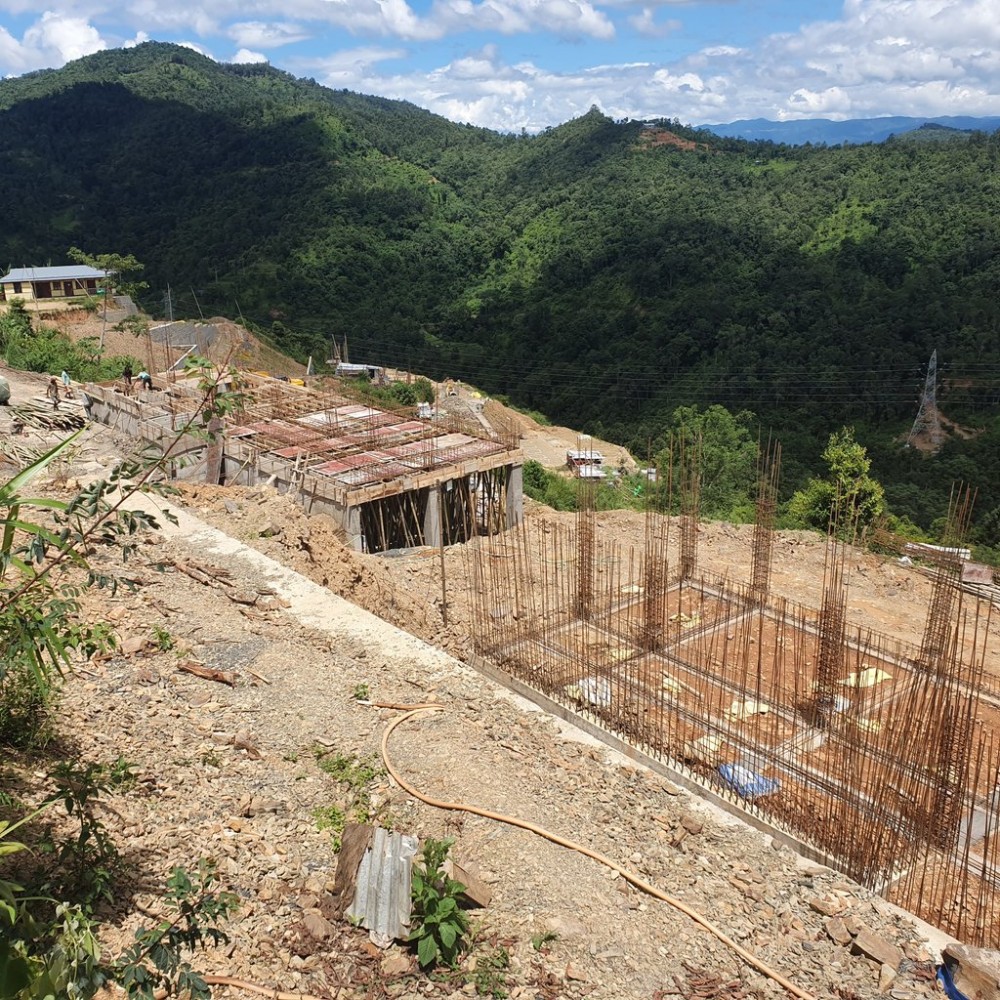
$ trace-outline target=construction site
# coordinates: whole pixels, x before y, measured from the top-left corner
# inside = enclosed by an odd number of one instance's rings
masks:
[[[196,482],[240,485],[271,484],[309,511],[331,516],[351,548],[371,554],[430,546],[443,548],[462,542],[467,573],[450,585],[467,590],[468,632],[477,661],[628,745],[760,826],[786,835],[804,849],[954,936],[987,947],[1000,946],[1000,678],[986,666],[986,640],[992,621],[992,600],[965,587],[959,544],[971,513],[972,494],[957,490],[949,515],[949,535],[957,543],[924,566],[933,584],[920,642],[907,643],[852,623],[848,558],[854,533],[846,513],[834,518],[827,538],[821,602],[813,608],[770,593],[780,453],[775,447],[762,456],[750,567],[710,576],[699,568],[698,455],[678,453],[676,467],[661,471],[646,507],[642,545],[629,546],[597,527],[594,479],[578,479],[578,512],[570,525],[524,522],[517,431],[468,416],[437,414],[429,420],[360,402],[331,379],[300,385],[243,372],[233,384],[241,402],[208,437],[179,433],[194,426],[205,393],[193,380],[180,380],[157,392],[125,395],[115,386],[87,386],[88,410],[96,420],[167,450],[173,475]]]
[[[337,379],[285,380],[243,371],[222,386],[236,402],[232,411],[203,425],[207,389],[195,378],[159,379],[159,389],[124,392],[121,384],[86,386],[85,401],[89,417],[163,451],[172,478],[209,483],[250,486],[265,482],[298,499],[307,512],[327,514],[341,527],[349,546],[361,552],[379,553],[402,548],[449,545],[517,525],[522,517],[521,458],[516,441],[496,433],[485,422],[439,412],[427,419],[416,419],[411,409],[400,411],[363,402]]]
[[[989,948],[1000,945],[1000,784],[1000,681],[983,670],[992,602],[963,588],[960,557],[945,551],[931,567],[932,595],[921,642],[912,646],[851,624],[844,518],[834,520],[827,540],[822,605],[812,609],[769,594],[779,457],[775,448],[761,465],[751,564],[747,578],[704,576],[698,570],[698,459],[680,459],[678,497],[661,497],[660,510],[646,512],[644,545],[629,549],[595,531],[593,485],[581,481],[576,523],[560,528],[526,526],[480,543],[472,567],[473,636],[478,656],[510,677],[605,730],[771,829],[782,832],[862,883],[950,933]],[[973,501],[965,490],[956,496],[948,516],[952,538],[961,538]]]

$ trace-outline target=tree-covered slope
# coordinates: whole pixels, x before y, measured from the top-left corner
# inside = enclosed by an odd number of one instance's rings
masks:
[[[961,143],[906,142],[824,149],[741,142],[669,123],[613,122],[596,111],[536,136],[508,136],[453,123],[403,102],[332,91],[265,66],[223,66],[181,47],[149,44],[91,56],[61,69],[0,82],[0,260],[14,264],[64,262],[67,246],[132,253],[145,263],[152,309],[170,285],[177,310],[241,313],[295,351],[321,355],[331,336],[348,336],[353,356],[466,378],[557,418],[644,449],[653,448],[667,415],[680,405],[713,403],[752,410],[785,441],[787,491],[806,477],[832,429],[856,422],[882,469],[893,470],[888,497],[927,523],[941,500],[945,471],[978,450],[973,469],[1000,493],[1000,474],[985,445],[995,443],[1000,362],[999,137],[975,132]],[[893,440],[914,416],[926,361],[935,348],[944,367],[943,405],[953,417],[988,431],[930,464],[901,452]]]
[[[468,257],[478,242],[447,209],[451,193],[411,154],[429,146],[442,149],[477,133],[405,104],[335,93],[267,67],[222,66],[184,48],[153,44],[81,59],[61,70],[0,82],[0,167],[7,182],[0,197],[0,258],[20,263],[61,258],[70,243],[96,249],[127,247],[146,263],[154,301],[169,285],[183,296],[196,289],[204,306],[231,313],[237,300],[247,316],[288,318],[290,324],[307,330],[346,333],[373,302],[392,316],[392,305],[415,317],[479,262]]]

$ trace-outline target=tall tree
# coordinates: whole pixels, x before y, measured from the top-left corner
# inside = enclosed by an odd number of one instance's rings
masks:
[[[671,416],[669,432],[675,449],[682,444],[686,452],[697,451],[700,476],[700,512],[706,517],[717,518],[752,519],[757,451],[757,443],[751,430],[757,419],[751,411],[733,413],[717,403],[701,411],[697,406],[678,407]],[[664,469],[671,456],[663,451],[657,460]]]
[[[788,506],[788,517],[798,526],[825,529],[834,522],[843,530],[851,532],[868,527],[886,513],[885,493],[881,484],[870,474],[871,462],[866,448],[855,439],[853,427],[844,427],[831,434],[822,456],[829,470],[827,479],[810,479],[806,487],[793,495]]]
[[[102,329],[100,347],[103,349],[108,307],[108,298],[114,291],[134,299],[138,293],[148,287],[148,283],[137,279],[135,275],[144,270],[145,265],[130,254],[109,253],[89,254],[75,246],[68,249],[67,256],[73,261],[105,272],[105,276],[99,283],[104,298]]]

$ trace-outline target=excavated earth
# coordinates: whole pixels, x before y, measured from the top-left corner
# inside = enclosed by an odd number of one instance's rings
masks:
[[[230,944],[198,957],[197,968],[288,993],[325,997],[709,998],[776,997],[788,994],[677,910],[632,888],[624,879],[588,858],[495,820],[432,808],[407,795],[386,773],[379,741],[398,711],[363,704],[438,702],[445,708],[407,720],[389,739],[390,757],[404,778],[426,794],[528,819],[611,857],[703,914],[759,958],[815,997],[919,999],[939,992],[932,970],[942,939],[841,874],[800,857],[515,697],[461,662],[468,649],[467,553],[459,546],[446,552],[444,599],[438,552],[417,551],[393,558],[364,557],[346,550],[332,521],[308,515],[273,490],[188,486],[167,503],[183,516],[145,539],[127,569],[137,588],[86,595],[87,615],[111,624],[120,642],[113,654],[77,664],[65,682],[52,752],[81,759],[129,762],[138,780],[106,805],[127,868],[102,919],[111,952],[160,910],[157,891],[172,869],[212,858],[241,905],[228,926]],[[377,949],[365,931],[333,918],[330,899],[339,856],[323,821],[334,807],[350,813],[363,793],[322,769],[337,756],[372,765],[368,806],[382,824],[423,837],[453,837],[455,858],[493,890],[488,908],[471,911],[474,945],[458,971],[423,975],[406,945]],[[914,641],[922,625],[929,585],[918,573],[859,551],[851,562],[851,620]],[[788,533],[777,540],[774,590],[807,604],[819,601],[825,546],[818,536]],[[102,427],[89,427],[74,454],[33,491],[67,496],[134,448]],[[745,576],[751,529],[705,523],[699,554],[706,571]],[[896,975],[852,947],[850,931],[863,927],[905,955]],[[599,527],[641,543],[642,516],[615,511],[598,517]],[[16,398],[43,392],[43,380],[11,373]],[[57,438],[29,431],[16,449],[42,449]],[[232,686],[187,673],[191,663],[223,672]],[[527,503],[530,520],[567,518]],[[0,451],[9,439],[9,412],[0,408]],[[112,570],[113,554],[98,551],[97,564]],[[250,998],[246,990],[218,987],[218,994]]]

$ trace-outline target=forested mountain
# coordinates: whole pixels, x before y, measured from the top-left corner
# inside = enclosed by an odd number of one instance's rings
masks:
[[[152,43],[88,57],[56,70],[0,82],[0,260],[5,264],[64,263],[67,246],[133,254],[145,264],[150,309],[159,310],[169,283],[178,310],[241,314],[292,351],[323,356],[332,336],[349,339],[352,360],[382,361],[464,378],[558,419],[627,443],[641,455],[655,447],[666,417],[679,405],[716,403],[752,410],[784,443],[787,493],[816,465],[829,431],[852,422],[872,453],[894,508],[926,525],[942,513],[953,477],[980,484],[982,511],[1000,507],[1000,189],[997,134],[973,133],[962,141],[805,148],[725,139],[676,123],[613,122],[596,111],[534,137],[502,135],[448,121],[406,103],[332,91],[265,66],[222,66],[186,48]],[[895,441],[914,418],[927,359],[936,348],[943,368],[942,405],[952,418],[984,432],[927,460]]]

